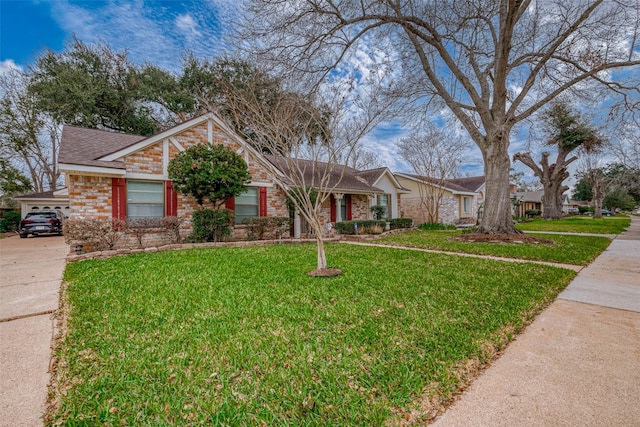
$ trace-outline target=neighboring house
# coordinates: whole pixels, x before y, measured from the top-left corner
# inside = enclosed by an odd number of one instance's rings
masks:
[[[251,179],[244,194],[226,201],[226,207],[235,212],[236,224],[241,224],[244,218],[264,216],[287,217],[289,213],[286,202],[286,193],[291,184],[282,173],[286,164],[277,156],[268,156],[259,152],[236,134],[216,115],[209,113],[149,137],[145,137],[71,126],[64,126],[60,145],[59,168],[66,175],[71,219],[112,218],[122,219],[144,217],[176,216],[190,220],[193,212],[198,206],[193,196],[176,193],[167,173],[168,162],[178,153],[198,143],[223,144],[243,157],[248,166]],[[370,219],[370,207],[378,196],[387,195],[394,201],[404,191],[390,173],[383,171],[372,173],[345,167],[341,179],[335,182],[336,187],[323,213],[326,223],[349,219]],[[301,226],[294,231],[297,237],[301,232]],[[237,226],[236,233],[243,227]]]
[[[514,206],[514,216],[518,217],[522,217],[526,216],[526,211],[531,210],[538,210],[542,214],[544,207],[542,201],[544,191],[540,190],[538,191],[534,191],[518,192],[512,193],[515,198],[516,202]]]
[[[49,191],[13,197],[13,199],[19,202],[21,207],[21,215],[23,219],[29,211],[44,209],[58,209],[64,212],[68,216],[70,212],[70,208],[68,194],[66,188],[55,191]]]
[[[432,178],[418,175],[402,173],[394,173],[395,177],[402,186],[411,192],[403,196],[401,207],[403,216],[413,219],[416,224],[426,222],[425,206],[426,198],[422,196],[435,189],[439,189],[443,195],[438,216],[441,223],[454,224],[462,222],[476,223],[478,210],[484,198],[484,177],[474,177],[451,179],[442,181]]]

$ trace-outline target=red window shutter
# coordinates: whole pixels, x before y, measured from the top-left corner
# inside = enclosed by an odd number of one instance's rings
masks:
[[[230,210],[235,211],[235,199],[233,196],[225,201],[225,208]]]
[[[267,188],[265,187],[259,187],[259,216],[262,217],[266,217],[267,215]]]
[[[346,199],[347,221],[348,220],[352,220],[352,199],[351,195],[345,195]]]
[[[173,187],[172,181],[168,180],[169,181],[165,181],[165,216],[177,216],[177,193]]]
[[[330,195],[330,222],[336,222],[336,200],[333,195]]]
[[[126,219],[126,180],[123,178],[112,178],[112,218],[117,219]]]

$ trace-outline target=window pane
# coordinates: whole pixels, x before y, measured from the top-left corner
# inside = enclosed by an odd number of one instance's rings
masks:
[[[127,181],[128,198],[129,202],[138,203],[163,203],[164,199],[163,182],[153,182]]]
[[[259,204],[258,188],[254,187],[246,188],[245,192],[235,197],[235,224],[241,224],[244,218],[259,216],[259,209],[258,202]]]
[[[129,203],[128,206],[127,216],[130,218],[137,218],[160,217],[164,217],[164,206],[156,204],[135,204]]]
[[[246,191],[235,198],[235,204],[258,204],[258,189],[254,187],[252,188],[247,188]]]
[[[131,218],[164,217],[164,182],[128,181],[127,181],[127,216]]]

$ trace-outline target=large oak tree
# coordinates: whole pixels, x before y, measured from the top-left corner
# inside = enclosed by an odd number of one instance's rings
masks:
[[[637,41],[639,3],[598,0],[491,0],[425,1],[365,0],[357,2],[344,0],[313,0],[290,2],[278,0],[252,0],[249,6],[242,36],[243,47],[272,64],[272,70],[317,76],[317,81],[332,77],[340,66],[361,56],[361,46],[373,47],[376,51],[367,58],[370,70],[388,66],[394,70],[394,79],[405,87],[404,96],[423,101],[420,106],[439,107],[444,104],[464,127],[482,152],[486,179],[485,209],[480,231],[491,233],[515,233],[511,212],[509,184],[509,150],[511,133],[517,125],[528,119],[559,96],[570,93],[577,99],[604,99],[603,90],[620,101],[618,113],[633,105],[639,94],[637,73],[631,68],[640,65]]]

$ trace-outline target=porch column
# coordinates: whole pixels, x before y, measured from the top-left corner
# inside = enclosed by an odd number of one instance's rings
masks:
[[[343,220],[341,214],[341,201],[344,195],[341,193],[334,193],[335,202],[336,216],[336,222],[340,222]]]
[[[391,193],[390,208],[390,212],[388,213],[388,217],[389,219],[398,218],[399,216],[397,211],[398,209],[398,194],[394,192],[395,193]]]
[[[297,209],[296,208],[294,215],[294,235],[293,237],[297,239],[301,237],[301,219]]]

